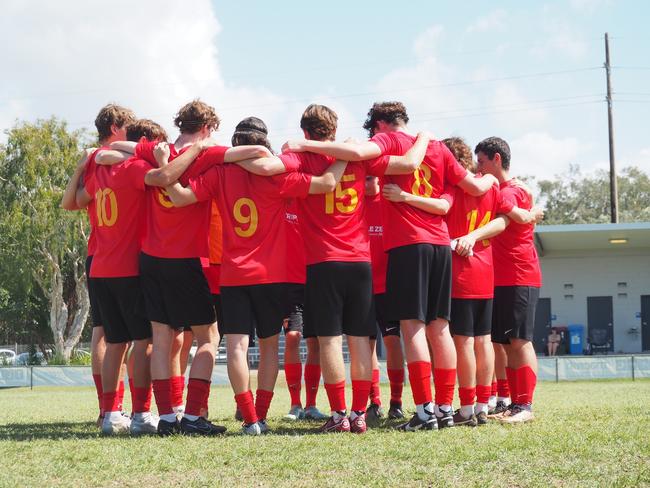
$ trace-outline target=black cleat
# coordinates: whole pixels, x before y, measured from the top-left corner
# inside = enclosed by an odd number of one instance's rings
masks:
[[[168,436],[180,433],[179,423],[176,421],[171,422],[160,419],[158,423],[157,430],[157,434],[161,436]]]
[[[510,405],[506,405],[504,401],[498,401],[495,407],[494,408],[489,410],[487,416],[489,418],[499,418],[505,414],[509,409],[510,411]]]
[[[467,418],[462,415],[458,409],[453,416],[453,424],[460,426],[476,427],[478,425],[477,418],[474,414]]]
[[[388,418],[391,419],[400,419],[404,418],[404,414],[402,408],[402,404],[397,402],[390,402],[390,407],[388,413]]]
[[[438,427],[440,429],[452,427],[454,426],[454,421],[453,412],[450,408],[447,412],[441,409],[438,409],[441,414],[436,416]]]
[[[195,420],[190,420],[184,416],[180,423],[180,432],[185,435],[195,435],[210,436],[222,434],[227,430],[226,427],[215,425],[208,421],[203,417],[199,417]]]
[[[477,423],[477,425],[486,425],[488,422],[488,417],[486,413],[482,411],[476,415]]]
[[[434,416],[429,417],[429,419],[425,420],[420,419],[420,418],[416,412],[408,422],[401,424],[396,427],[397,430],[406,431],[431,430],[437,430],[438,428],[436,417]]]
[[[366,419],[369,420],[377,420],[383,417],[384,417],[384,412],[381,406],[377,404],[373,403],[372,403],[367,407],[366,412]]]

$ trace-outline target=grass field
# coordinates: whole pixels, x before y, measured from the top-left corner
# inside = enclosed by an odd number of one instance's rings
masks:
[[[230,433],[222,438],[102,438],[95,427],[96,401],[92,388],[49,388],[0,390],[0,486],[305,486],[396,486],[650,486],[650,381],[541,383],[536,396],[536,422],[521,426],[505,426],[495,423],[475,429],[459,427],[438,432],[401,433],[393,431],[391,422],[380,423],[364,436],[348,434],[314,435],[317,424],[281,420],[288,407],[288,393],[281,379],[269,416],[274,433],[258,438],[239,436],[239,424],[231,418],[234,407],[230,388],[212,388],[210,407],[212,420],[227,425]],[[319,405],[325,411],[325,395],[319,391]],[[404,398],[411,399],[408,389]],[[381,390],[386,398],[388,388]]]

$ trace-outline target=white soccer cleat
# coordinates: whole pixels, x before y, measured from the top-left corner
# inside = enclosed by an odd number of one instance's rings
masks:
[[[152,434],[156,434],[159,420],[159,418],[150,412],[145,412],[141,413],[135,413],[131,421],[130,429],[131,435]]]
[[[295,406],[292,406],[288,414],[284,416],[284,419],[289,420],[294,420],[292,421],[304,419],[305,413],[305,412],[302,407],[298,405],[293,405]]]
[[[106,414],[103,421],[102,426],[102,433],[106,435],[114,435],[124,433],[128,433],[130,429],[131,420],[127,417],[120,415],[116,417],[112,417],[108,414]]]
[[[268,425],[266,420],[264,419],[265,420],[260,420],[259,419],[258,424],[260,428],[260,432],[263,434],[270,432],[270,429]]]
[[[304,411],[304,419],[311,420],[315,420],[320,421],[328,419],[329,417],[318,410],[317,406],[309,406]]]
[[[258,422],[254,422],[256,423],[248,424],[244,424],[242,427],[242,433],[245,435],[250,435],[254,436],[263,434],[260,426]]]

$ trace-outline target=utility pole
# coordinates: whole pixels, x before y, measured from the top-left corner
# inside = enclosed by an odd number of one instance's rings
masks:
[[[615,164],[614,143],[611,84],[611,70],[608,33],[605,33],[605,49],[606,59],[605,63],[607,87],[608,126],[609,142],[610,181],[610,190],[611,222],[618,223],[618,202],[617,177]]]

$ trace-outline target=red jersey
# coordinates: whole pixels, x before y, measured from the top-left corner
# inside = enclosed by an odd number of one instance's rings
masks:
[[[402,246],[420,243],[429,243],[439,245],[449,245],[450,241],[447,226],[442,216],[432,214],[416,208],[408,204],[383,200],[384,249],[388,250]],[[424,160],[414,173],[403,175],[386,175],[383,179],[383,184],[394,183],[406,192],[425,197],[440,198],[446,185],[457,185],[468,173],[456,160],[447,147],[441,141],[430,141]],[[413,145],[416,138],[401,131],[386,133],[379,133],[370,140],[378,145],[384,155],[404,155]]]
[[[385,293],[386,289],[387,255],[383,246],[383,229],[382,222],[381,197],[379,193],[374,196],[366,196],[366,220],[370,244],[371,257],[373,281],[373,294],[379,294]]]
[[[306,262],[304,244],[298,219],[298,206],[295,198],[287,200],[286,210],[287,230],[287,282],[292,283],[305,284],[306,280]]]
[[[96,251],[96,235],[95,237],[97,221],[96,220],[96,213],[95,202],[94,199],[87,205],[86,209],[89,221],[90,231],[88,241],[87,256],[93,256]],[[94,151],[87,160],[83,176],[84,184],[87,188],[88,183],[93,179],[97,167],[96,156],[100,150],[111,149],[106,146],[102,146]]]
[[[92,196],[95,203],[96,239],[96,248],[91,268],[90,276],[94,278],[130,277],[139,275],[139,256],[145,225],[145,176],[152,168],[150,164],[142,160],[131,158],[122,163],[111,166],[98,166],[92,178],[86,184],[86,191]]]
[[[493,297],[494,287],[494,273],[492,259],[492,250],[489,240],[483,240],[476,243],[473,249],[473,256],[463,257],[454,252],[452,254],[452,298],[473,299],[488,299]],[[458,187],[452,188],[453,204],[446,218],[451,239],[461,237],[493,220],[497,214],[507,214],[512,210],[513,204],[502,200],[498,187],[494,185],[487,193],[478,197],[471,196]]]
[[[356,262],[371,262],[368,233],[365,221],[365,174],[380,175],[386,170],[387,158],[378,158],[365,163],[349,163],[334,192],[310,195],[298,200],[299,219],[305,245],[306,265],[329,261]],[[311,175],[320,175],[334,162],[333,158],[306,152],[302,153],[286,153],[279,156],[289,170],[296,168]]]
[[[205,201],[192,205],[178,208],[173,205],[164,188],[152,187],[147,192],[147,231],[142,247],[143,252],[152,256],[163,258],[186,258],[205,257],[209,256],[208,233],[210,218],[210,201]],[[190,167],[184,172],[179,181],[185,187],[191,178],[196,177],[215,165],[223,164],[225,152],[230,148],[221,146],[215,146],[201,153]],[[136,148],[136,156],[156,165],[153,151],[157,142],[140,142]],[[170,145],[170,163],[184,151],[177,152],[174,145]]]
[[[199,201],[209,201],[212,197],[216,198],[223,225],[223,252],[221,272],[221,286],[234,286],[286,282],[287,278],[286,258],[287,254],[287,238],[285,202],[283,196],[285,182],[290,185],[287,173],[271,178],[254,175],[235,165],[216,166],[203,174],[190,180],[190,185]],[[293,173],[291,181],[295,182],[294,177],[302,178],[303,189],[305,184],[308,192],[310,180],[309,176]]]
[[[495,274],[495,286],[519,286],[542,287],[542,280],[540,266],[536,248],[534,242],[534,224],[518,224],[511,221],[505,231],[493,239],[493,251]],[[524,190],[513,185],[509,180],[500,184],[502,199],[513,206],[528,210],[532,209],[532,203],[528,195]]]

